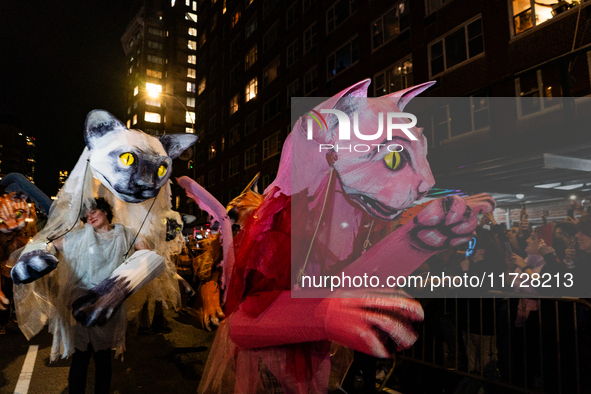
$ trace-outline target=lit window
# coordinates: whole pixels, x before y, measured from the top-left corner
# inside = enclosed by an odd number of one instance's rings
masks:
[[[174,7],[175,5],[176,0],[171,0],[171,7]]]
[[[148,77],[152,77],[161,79],[162,77],[162,72],[154,70],[148,69],[146,70],[146,74]]]
[[[408,57],[395,63],[385,71],[378,73],[375,77],[374,82],[375,96],[377,97],[405,89],[413,85],[413,69],[412,58]]]
[[[303,78],[304,82],[304,95],[308,96],[309,95],[318,88],[318,68],[314,67],[305,74]]]
[[[427,2],[427,6],[426,11],[427,15],[431,14],[432,13],[438,9],[442,7],[448,3],[448,0],[430,0],[428,1]]]
[[[477,19],[469,22],[445,36],[445,37],[429,45],[430,75],[435,76],[450,68],[458,65],[474,57],[484,53],[484,45],[481,19],[479,16]]]
[[[131,120],[128,119],[127,121],[127,125],[126,125],[128,129],[131,127]]]
[[[277,78],[279,69],[279,62],[280,58],[278,56],[275,60],[270,63],[270,65],[265,68],[263,72],[263,86],[266,87],[271,82],[275,79]]]
[[[185,0],[185,4],[186,6],[190,6],[191,2],[191,0]]]
[[[512,13],[514,30],[514,34],[517,35],[529,29],[539,25],[573,7],[574,7],[582,2],[574,0],[556,1],[551,1],[519,0],[512,0]]]
[[[328,77],[329,79],[333,77],[355,63],[359,60],[359,56],[358,37],[356,37],[350,41],[340,48],[335,52],[328,56]]]
[[[280,132],[277,132],[269,137],[263,140],[263,161],[279,153],[279,136]]]
[[[254,78],[250,81],[246,87],[245,92],[245,102],[247,102],[254,98],[257,95],[258,91],[258,84],[256,76],[255,78]]]
[[[189,12],[186,12],[185,15],[185,19],[193,22],[197,22],[197,14]]]
[[[192,40],[188,40],[188,49],[192,50],[196,50],[197,48],[197,42]]]
[[[186,111],[186,117],[185,122],[188,123],[194,124],[195,122],[195,112]]]
[[[194,93],[195,91],[196,86],[195,83],[189,82],[187,82],[187,92],[191,92]]]
[[[190,64],[196,64],[196,55],[188,55],[187,62]]]
[[[188,68],[187,75],[188,78],[196,78],[196,70],[191,68]]]
[[[315,23],[305,30],[304,35],[304,53],[307,53],[317,45],[317,28],[316,23]]]
[[[157,123],[161,123],[161,115],[158,113],[149,112],[145,112],[144,120],[147,122]]]
[[[247,116],[245,119],[245,136],[249,135],[250,134],[256,130],[256,111]]]
[[[223,0],[222,14],[225,14],[226,10],[227,10],[226,5],[226,0]]]
[[[146,90],[152,95],[157,95],[157,93],[161,93],[162,91],[162,86],[157,84],[150,83],[146,83]]]
[[[151,98],[147,98],[149,99],[146,99],[145,103],[150,106],[161,107],[161,101],[157,99]]]
[[[327,31],[329,33],[352,15],[356,10],[356,0],[339,0],[331,7],[330,7],[326,13]]]
[[[137,120],[138,120],[137,114],[134,114],[132,123],[133,125],[137,124]]]
[[[246,24],[245,29],[245,38],[247,38],[256,30],[257,26],[257,16],[255,12],[254,16],[251,17]]]
[[[245,166],[244,164],[245,169],[253,166],[256,165],[256,145],[254,145],[246,150],[245,153],[245,161],[244,159]]]
[[[234,114],[239,108],[239,94],[237,94],[231,99],[230,104],[230,115]]]
[[[192,9],[193,11],[197,11],[197,3],[196,1],[192,1]]]
[[[152,34],[157,36],[164,37],[164,33],[162,30],[152,27],[148,27],[148,33]]]
[[[186,100],[186,106],[189,107],[195,107],[195,97],[187,97]]]
[[[560,98],[556,97],[562,97],[562,89],[560,76],[560,72],[557,68],[550,66],[544,67],[546,68],[530,71],[522,74],[515,80],[516,94],[519,99],[517,99],[519,116],[525,116],[543,110],[560,103]]]
[[[297,45],[297,40],[295,40],[287,47],[286,62],[286,67],[289,67],[296,61],[297,57],[298,46]]]
[[[208,160],[210,160],[216,157],[216,152],[217,154],[216,147],[216,143],[214,142],[210,144],[208,150]]]
[[[161,57],[153,55],[147,55],[147,61],[159,64],[163,64],[163,60],[165,60]]]
[[[204,76],[203,78],[199,83],[197,91],[198,96],[199,95],[205,90],[206,86],[206,79]]]
[[[196,38],[197,34],[197,29],[195,28],[189,28],[188,30],[188,34],[191,36],[195,36]]]
[[[248,52],[245,57],[245,70],[247,70],[256,62],[257,58],[257,47],[255,44]]]
[[[396,37],[403,31],[409,28],[409,11],[408,0],[405,0],[397,5],[371,24],[372,26],[372,46],[374,49]]]
[[[195,132],[196,131],[192,128],[187,127],[186,129],[185,127],[185,132],[188,133],[194,134]]]
[[[241,12],[242,11],[238,10],[232,15],[231,20],[231,27],[233,27],[237,24],[241,17]]]
[[[139,92],[139,88],[137,85],[134,89],[134,96],[137,96]]]

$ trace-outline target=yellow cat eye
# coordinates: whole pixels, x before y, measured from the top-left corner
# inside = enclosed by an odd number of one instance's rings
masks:
[[[391,152],[384,157],[384,161],[387,167],[392,170],[396,170],[400,164],[401,160],[400,153],[398,152]]]
[[[17,211],[15,214],[15,216],[17,219],[22,217],[23,213],[21,211]]]
[[[166,167],[163,165],[161,165],[158,169],[158,176],[161,177],[165,175],[166,173]]]
[[[134,162],[135,158],[134,158],[133,154],[129,153],[130,152],[126,152],[120,155],[120,159],[123,164],[127,166],[131,166]]]
[[[178,226],[176,229],[176,232],[180,232],[181,230],[180,226],[179,228]]]
[[[0,225],[4,223],[4,222],[1,218],[0,221]]]

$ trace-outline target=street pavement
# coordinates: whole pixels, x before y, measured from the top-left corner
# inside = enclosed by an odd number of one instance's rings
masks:
[[[179,394],[196,392],[215,334],[198,329],[191,323],[191,316],[181,315],[173,311],[165,311],[165,316],[172,331],[162,334],[150,333],[146,335],[137,335],[137,329],[130,326],[123,360],[113,360],[113,377],[111,391],[116,394],[139,393],[170,393]],[[14,393],[28,352],[31,345],[38,345],[38,352],[34,361],[34,366],[28,391],[24,392],[19,390],[19,394],[68,394],[67,382],[70,360],[59,360],[50,364],[49,359],[52,337],[46,329],[30,341],[26,340],[14,322],[7,326],[7,335],[0,335],[0,394]],[[91,360],[87,383],[87,393],[93,393],[94,377],[94,366]]]

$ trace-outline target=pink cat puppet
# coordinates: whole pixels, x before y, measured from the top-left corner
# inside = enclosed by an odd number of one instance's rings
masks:
[[[235,259],[231,270],[226,265],[224,275],[227,284],[224,311],[227,318],[221,323],[199,390],[205,393],[274,391],[278,386],[287,393],[326,393],[331,379],[346,372],[346,368],[331,371],[331,342],[378,357],[388,357],[396,351],[412,346],[417,337],[411,324],[424,319],[421,305],[401,291],[390,288],[359,289],[341,288],[322,298],[312,298],[305,285],[304,277],[332,275],[408,275],[433,254],[469,240],[477,224],[476,213],[492,212],[495,204],[491,196],[479,195],[465,200],[455,196],[434,201],[393,232],[392,221],[426,194],[435,183],[426,158],[428,140],[403,111],[409,100],[434,84],[429,82],[380,98],[366,98],[370,80],[364,80],[348,88],[316,107],[300,118],[284,144],[277,177],[264,193],[265,198],[234,240]],[[348,121],[344,116],[351,120],[345,149],[341,149],[344,126]],[[373,145],[370,149],[346,149],[346,145]],[[379,116],[388,113],[400,113],[388,119]]]

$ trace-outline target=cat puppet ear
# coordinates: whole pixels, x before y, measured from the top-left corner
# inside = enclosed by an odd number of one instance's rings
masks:
[[[354,98],[367,97],[367,90],[372,79],[365,79],[345,89],[316,107],[311,112],[322,118],[325,127],[320,126],[320,130],[314,132],[318,137],[314,139],[321,143],[333,143],[336,138],[336,134],[338,118],[336,114],[327,111],[336,110],[346,113],[350,118],[354,112],[360,112],[366,104],[363,100],[356,99]],[[302,124],[306,125],[307,117],[312,115],[306,114],[302,119]]]
[[[437,82],[431,81],[424,83],[418,85],[383,96],[384,97],[395,97],[399,98],[397,105],[402,112],[410,100],[427,89],[432,86]]]
[[[180,156],[183,151],[184,151],[192,145],[198,140],[198,136],[194,134],[166,134],[158,137],[168,155],[172,160]]]
[[[107,111],[103,110],[93,110],[86,116],[84,135],[85,143],[89,149],[93,149],[97,144],[100,138],[110,133],[125,130],[126,126],[120,121]]]

